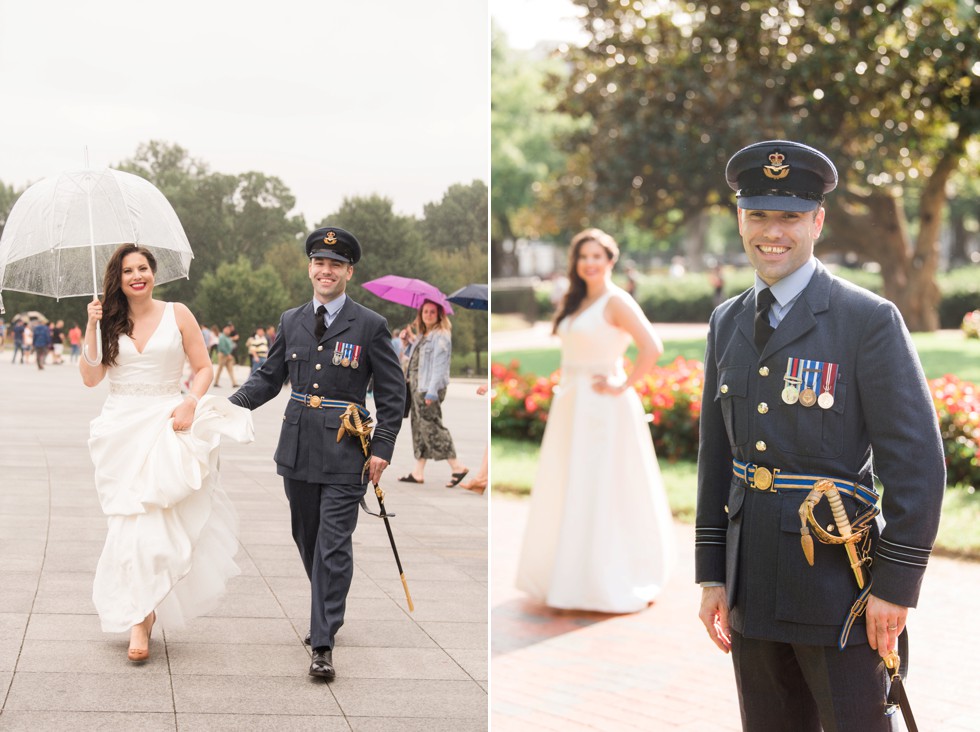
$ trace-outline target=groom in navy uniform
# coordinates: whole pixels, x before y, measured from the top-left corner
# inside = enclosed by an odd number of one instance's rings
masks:
[[[309,643],[314,650],[309,674],[329,680],[335,677],[332,655],[336,633],[343,624],[346,599],[353,576],[352,534],[356,526],[358,507],[366,491],[366,480],[378,483],[392,456],[395,440],[403,419],[404,379],[384,317],[350,299],[344,292],[362,252],[355,235],[337,227],[323,227],[311,233],[307,239],[308,273],[314,289],[312,301],[282,313],[277,336],[265,362],[229,400],[252,411],[278,395],[287,379],[292,388],[275,457],[278,474],[283,477],[290,508],[293,534],[311,584],[311,617]],[[365,457],[360,439],[348,434],[338,436],[344,411],[353,407],[366,417],[365,395],[373,375],[376,418],[369,459]]]
[[[696,579],[702,586],[700,618],[719,649],[732,652],[744,730],[755,732],[880,732],[896,728],[894,709],[885,703],[889,680],[880,660],[903,643],[908,608],[914,607],[937,530],[945,483],[944,455],[931,395],[907,330],[895,305],[830,274],[812,253],[825,221],[824,196],[837,186],[837,169],[821,151],[793,141],[769,140],[744,147],[729,160],[725,177],[737,196],[738,225],[746,254],[756,271],[755,286],[719,306],[712,314],[707,341],[699,455],[696,531]],[[801,506],[816,488],[826,498],[813,509],[814,522],[803,525]],[[852,523],[869,526],[866,541],[846,547],[841,543]],[[884,486],[878,520],[875,476]]]

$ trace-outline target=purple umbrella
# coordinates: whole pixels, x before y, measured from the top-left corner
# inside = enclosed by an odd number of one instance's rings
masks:
[[[452,308],[445,295],[437,288],[422,280],[409,278],[393,275],[387,275],[361,284],[363,288],[385,300],[417,309],[427,300],[431,301],[443,307],[447,314],[453,314]]]

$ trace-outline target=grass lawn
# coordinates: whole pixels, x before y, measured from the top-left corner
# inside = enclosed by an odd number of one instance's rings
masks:
[[[927,377],[931,379],[952,373],[966,381],[980,384],[980,339],[968,339],[959,331],[945,331],[941,332],[913,334],[913,340]],[[515,359],[520,363],[520,371],[546,375],[558,368],[561,356],[557,348],[494,352],[491,361],[507,365]],[[688,340],[666,341],[664,354],[659,360],[660,365],[670,363],[678,356],[699,361],[703,360],[705,344],[701,338]],[[629,358],[635,358],[635,347],[626,352]]]
[[[947,490],[944,500],[940,528],[935,550],[944,554],[980,559],[980,493],[970,493],[966,488],[960,487]],[[492,476],[493,490],[523,495],[529,494],[534,480],[538,454],[538,446],[529,442],[495,437],[491,442]],[[670,463],[661,461],[660,466],[668,499],[673,513],[678,520],[688,523],[694,523],[696,499],[696,463],[689,461]]]

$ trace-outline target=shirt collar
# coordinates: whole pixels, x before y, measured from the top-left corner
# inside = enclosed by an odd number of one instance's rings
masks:
[[[333,320],[346,303],[347,297],[345,293],[329,303],[323,304],[315,298],[313,300],[314,313],[322,304],[326,307],[328,317]]]
[[[761,290],[769,287],[779,306],[783,307],[795,300],[806,287],[816,270],[816,259],[811,256],[807,261],[795,271],[780,280],[770,287],[756,273],[755,278],[755,294],[758,295]]]

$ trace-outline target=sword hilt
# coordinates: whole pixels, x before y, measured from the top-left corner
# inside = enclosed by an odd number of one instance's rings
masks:
[[[818,485],[822,483],[829,484],[821,487],[828,500],[835,523],[841,536],[845,539],[849,539],[852,535],[851,527],[838,488],[830,481],[820,481]],[[846,542],[845,548],[859,588],[864,589],[864,579],[862,569],[862,563],[858,557],[857,550],[852,542]]]

